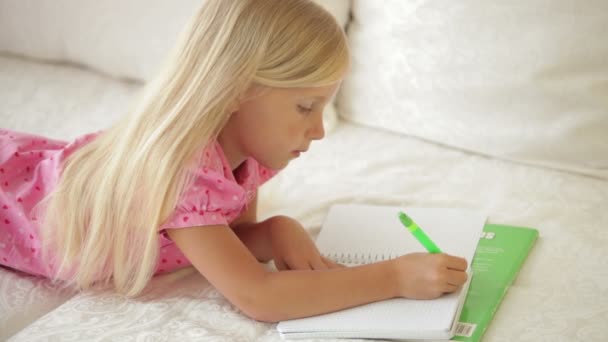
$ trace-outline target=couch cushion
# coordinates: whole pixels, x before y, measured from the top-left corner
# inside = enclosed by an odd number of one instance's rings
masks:
[[[9,337],[18,332],[71,298],[75,293],[68,290],[62,290],[47,279],[30,275],[4,267],[0,267],[0,341],[7,341]],[[0,245],[0,248],[5,247]]]
[[[352,73],[345,83],[338,99],[338,112],[346,119],[372,126],[396,131],[453,147],[532,164],[541,165],[608,178],[608,41],[605,36],[608,29],[608,2],[601,0],[586,1],[583,7],[575,0],[544,1],[540,0],[497,2],[477,0],[448,2],[435,0],[419,1],[388,0],[384,1],[354,1],[353,19],[348,32],[354,58]]]
[[[0,51],[38,58],[72,62],[85,65],[113,76],[130,78],[142,81],[149,80],[155,73],[160,64],[174,44],[181,29],[204,0],[181,0],[177,2],[162,0],[56,0],[51,2],[34,0],[0,1]],[[336,17],[344,27],[348,18],[349,0],[316,0]]]
[[[62,140],[70,140],[79,135],[106,128],[126,112],[130,102],[142,85],[124,82],[84,69],[70,66],[54,64],[36,63],[22,59],[0,56],[0,125],[4,128],[32,133]]]

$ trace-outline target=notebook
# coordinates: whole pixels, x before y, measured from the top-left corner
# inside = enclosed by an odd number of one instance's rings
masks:
[[[343,204],[332,206],[322,226],[316,242],[319,249],[322,254],[338,262],[349,265],[363,264],[390,259],[405,254],[416,252],[427,252],[399,221],[398,212],[403,211],[417,223],[444,253],[461,256],[471,263],[487,216],[480,212],[464,209],[442,208],[424,208],[362,205],[358,204]],[[467,292],[469,281],[459,291],[431,300],[417,300],[397,298],[372,303],[326,314],[304,318],[282,321],[277,326],[277,330],[284,339],[310,338],[354,338],[435,340],[440,339],[448,339],[454,336],[455,327]]]

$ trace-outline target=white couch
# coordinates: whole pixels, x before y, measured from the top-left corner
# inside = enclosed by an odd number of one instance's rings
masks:
[[[326,114],[328,135],[262,189],[261,217],[282,213],[299,218],[314,236],[331,204],[349,202],[418,206],[475,208],[487,212],[490,222],[539,228],[540,238],[493,319],[483,341],[604,341],[608,333],[608,134],[608,42],[605,38],[608,19],[608,1],[590,0],[583,5],[573,0],[489,2],[480,0],[446,2],[435,0],[320,0],[347,28],[355,64],[336,101],[337,115],[330,110]],[[122,115],[129,102],[154,71],[199,0],[54,0],[0,0],[0,126],[66,140],[104,127]],[[185,341],[190,340],[279,341],[274,325],[252,321],[240,313],[191,268],[153,279],[148,296],[134,301],[111,293],[59,293],[44,280],[0,268],[0,340],[23,341],[105,341],[116,340]]]

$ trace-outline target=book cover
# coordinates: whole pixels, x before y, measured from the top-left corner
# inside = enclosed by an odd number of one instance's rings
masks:
[[[473,271],[473,275],[467,296],[464,303],[456,330],[456,336],[451,339],[454,341],[479,342],[483,336],[508,289],[516,277],[522,265],[538,237],[538,230],[531,228],[492,224],[486,224],[475,253],[471,267]]]

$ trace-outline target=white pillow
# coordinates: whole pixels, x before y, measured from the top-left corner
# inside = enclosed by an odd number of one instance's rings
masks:
[[[353,7],[353,19],[348,31],[350,45],[353,52],[353,68],[338,97],[338,111],[343,118],[363,124],[403,133],[445,145],[511,160],[608,178],[608,0],[590,0],[583,3],[574,0],[460,1],[415,1],[388,0],[384,1],[355,1]]]
[[[190,17],[204,0],[57,0],[50,1],[30,0],[0,0],[0,52],[4,52],[49,60],[74,62],[116,77],[145,81],[153,76],[174,44],[179,33]],[[333,14],[344,28],[349,16],[350,0],[315,0]],[[326,115],[335,113],[332,102]],[[328,122],[335,122],[335,118],[331,118]]]

